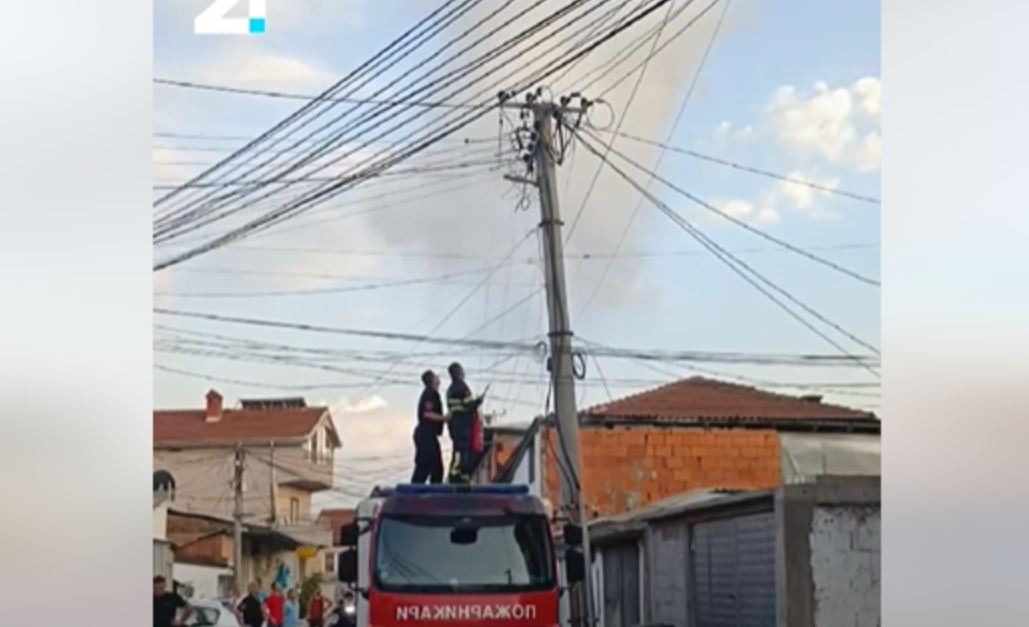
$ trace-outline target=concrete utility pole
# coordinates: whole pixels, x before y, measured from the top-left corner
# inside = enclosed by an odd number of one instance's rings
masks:
[[[242,566],[243,546],[242,548],[243,526],[243,483],[245,463],[245,452],[241,443],[237,443],[234,456],[234,477],[233,481],[234,499],[234,546],[233,567],[235,584],[240,594],[246,588],[246,584],[243,580]]]
[[[548,102],[538,102],[532,105],[534,126],[537,136],[534,152],[542,218],[540,225],[543,237],[549,322],[550,366],[552,370],[554,401],[559,440],[557,454],[560,480],[560,510],[573,522],[585,526],[586,520],[582,492],[582,467],[578,416],[576,405],[570,327],[566,292],[561,218],[557,191],[555,156],[560,150],[554,141],[554,118],[561,113],[560,107]],[[587,627],[593,627],[591,572],[588,535],[584,530],[584,555],[586,562],[586,576],[579,602],[585,612],[584,623]]]
[[[269,444],[269,461],[270,483],[270,502],[269,525],[274,526],[277,521],[277,513],[276,508],[277,496],[275,455],[275,445],[273,440]]]

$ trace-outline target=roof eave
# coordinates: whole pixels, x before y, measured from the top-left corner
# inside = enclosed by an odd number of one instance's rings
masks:
[[[782,431],[851,432],[858,433],[881,433],[881,421],[876,417],[860,418],[756,418],[752,419],[740,418],[678,418],[601,416],[586,414],[580,416],[580,423],[585,426],[645,426],[668,427],[771,429]]]
[[[302,445],[309,439],[309,434],[302,436],[294,436],[279,438],[247,438],[210,441],[168,441],[154,442],[153,449],[185,449],[208,448],[231,448],[241,443],[244,447],[260,446],[265,447],[273,443],[277,446],[288,445]]]

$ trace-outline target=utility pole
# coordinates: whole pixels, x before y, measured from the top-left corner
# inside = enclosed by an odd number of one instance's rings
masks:
[[[234,497],[234,549],[233,566],[236,589],[242,593],[246,586],[243,580],[242,566],[243,546],[242,548],[243,534],[243,483],[245,463],[245,453],[241,443],[237,443],[234,456],[234,477],[233,481]]]
[[[555,156],[559,150],[554,140],[554,119],[564,111],[553,103],[536,101],[532,106],[536,138],[534,153],[542,217],[540,225],[543,237],[549,322],[550,362],[559,444],[557,454],[560,479],[560,508],[565,516],[574,523],[583,526],[583,550],[586,563],[586,574],[582,592],[579,596],[580,607],[584,610],[583,623],[586,627],[594,627],[593,619],[590,552],[582,490],[582,467],[578,416],[576,405],[570,327],[566,292],[561,218],[557,191]]]
[[[274,453],[275,453],[275,445],[273,440],[269,444],[270,494],[270,502],[269,525],[273,526],[277,523],[276,496],[276,469]]]

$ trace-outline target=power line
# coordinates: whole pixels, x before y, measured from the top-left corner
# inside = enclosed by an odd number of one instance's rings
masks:
[[[583,200],[574,216],[564,241],[567,246],[574,233],[587,205],[604,166],[602,160],[598,166],[584,196]],[[631,106],[646,75],[650,63],[645,63],[642,67],[631,92],[623,108],[622,114],[618,120],[617,129],[620,130],[626,119]],[[668,11],[654,36],[652,47],[656,48],[662,33],[671,15],[675,4],[669,4]],[[608,143],[605,150],[610,150],[616,136],[612,136],[612,141]]]
[[[346,133],[361,126],[364,122],[373,120],[386,112],[388,108],[381,107],[365,115],[341,130],[334,133],[326,140],[321,140],[321,148],[311,151],[310,155],[299,160],[279,172],[276,176],[280,178],[320,157],[344,143]],[[481,20],[475,25],[460,35],[455,39],[449,42],[418,66],[419,69],[426,63],[439,55],[455,43],[466,36],[504,8],[510,5],[510,0],[504,3],[499,10],[493,12],[483,20]],[[355,107],[351,107],[341,115],[335,118],[327,124],[321,127],[298,142],[294,144],[294,148],[301,142],[311,138],[345,118],[351,113],[358,109]],[[428,70],[424,71],[420,79],[414,81],[409,86],[416,85],[433,73],[443,67],[452,60],[460,58],[461,53],[457,53],[442,63]],[[377,91],[374,95],[381,94],[400,81],[412,73],[416,68],[412,68],[405,72],[399,78],[395,79],[385,86]],[[405,100],[411,97],[423,93],[429,88],[439,83],[442,79],[438,78],[427,85],[405,96]],[[394,114],[366,129],[366,132],[372,130],[380,126],[385,122],[396,117],[398,114]],[[253,172],[272,162],[276,158],[282,154],[282,151],[276,156],[251,169],[250,172]],[[464,66],[464,75],[466,76],[472,72],[468,68],[475,68],[475,61]],[[338,159],[322,166],[314,172],[316,172],[339,161]],[[481,38],[476,43],[471,46],[465,48],[462,52],[469,50],[486,38]],[[453,71],[442,78],[446,78],[455,74],[460,74],[460,71]],[[403,123],[390,129],[390,131],[400,128]],[[383,133],[375,139],[383,138],[387,133]],[[461,89],[452,93],[451,96],[460,93]],[[366,142],[360,148],[368,146],[371,142]],[[371,158],[377,157],[383,154],[381,151]],[[372,159],[366,159],[361,165],[368,163]],[[405,123],[410,121],[414,118],[408,118]],[[352,150],[346,154],[351,154],[356,151]],[[510,24],[513,20],[509,20],[505,24]],[[210,198],[210,195],[200,199]],[[455,81],[450,81],[450,83],[445,83],[444,86]],[[524,14],[524,10],[518,17]],[[443,118],[436,118],[437,121]],[[303,125],[306,126],[309,121]],[[481,65],[481,57],[479,61]]]
[[[482,268],[473,270],[454,272],[433,276],[382,282],[351,286],[290,290],[231,292],[222,291],[204,292],[155,292],[154,296],[159,296],[179,298],[257,298],[325,295],[364,291],[368,291],[428,284],[488,272],[490,268]]]
[[[322,104],[324,98],[335,97],[343,88],[363,75],[370,69],[374,69],[381,61],[389,59],[397,50],[401,51],[401,57],[384,68],[387,69],[410,54],[429,38],[424,38],[420,42],[416,40],[440,24],[446,17],[445,12],[456,0],[447,0],[376,53],[323,92],[319,97],[306,103],[296,111],[282,120],[235,152],[222,163],[226,163],[250,150],[263,141],[272,137],[280,130],[288,126]],[[219,164],[199,175],[193,180],[195,182],[212,173],[223,164]],[[175,189],[155,204],[162,204],[182,191]],[[410,51],[403,48],[411,42],[416,42]],[[443,12],[444,17],[434,23],[430,22]],[[418,33],[419,29],[426,24],[430,24],[430,28]],[[277,145],[281,138],[271,145]],[[347,94],[353,95],[353,90]],[[430,37],[437,33],[430,33]]]
[[[640,171],[651,176],[673,190],[705,209],[768,241],[776,244],[809,260],[829,268],[864,283],[877,287],[881,285],[879,281],[865,276],[849,269],[837,263],[810,252],[754,227],[711,204],[673,183],[656,172],[648,169],[615,148],[609,148],[611,152]],[[591,132],[590,137],[597,138]]]
[[[302,211],[304,207],[316,202],[320,202],[349,188],[359,178],[349,177],[325,187],[264,216],[213,240],[204,245],[179,254],[172,258],[155,266],[156,270],[181,262],[235,240],[257,229],[268,227]],[[541,81],[585,56],[668,2],[670,0],[658,0],[619,26],[612,29],[579,52],[556,64],[534,73],[520,82],[512,92],[517,94],[531,81]],[[372,172],[365,172],[362,177],[382,171],[398,161],[413,155],[439,140],[447,137],[482,116],[485,111],[473,111],[398,154],[372,167]],[[555,15],[567,12],[567,7]],[[553,17],[544,22],[553,21]]]
[[[396,106],[412,106],[430,108],[466,109],[476,108],[480,105],[415,100],[411,101],[389,100],[379,100],[368,98],[329,97],[325,98],[316,95],[292,93],[270,90],[263,90],[195,82],[175,79],[154,78],[153,83],[162,85],[199,90],[286,99],[309,101],[318,100],[326,102]]]
[[[669,139],[673,136],[678,127],[695,90],[712,49],[715,43],[731,4],[731,0],[726,0],[721,13],[696,70],[693,75],[668,134]],[[598,294],[634,223],[644,201],[642,194],[635,205],[628,222],[620,235],[613,254],[604,268],[600,277],[579,313],[579,319],[583,317]],[[658,171],[665,155],[663,149],[654,165],[653,170]],[[649,189],[653,177],[647,180],[646,188]],[[598,165],[603,168],[603,161]]]
[[[841,345],[794,311],[765,288],[762,283],[785,297],[824,323],[832,327],[853,341],[878,354],[879,350],[814,310],[766,278],[740,259],[734,256],[701,232],[688,221],[651,194],[616,165],[605,159],[605,162],[628,183],[646,196],[657,208],[748,283],[776,304],[804,326],[856,363],[878,376],[878,372],[866,364]],[[572,131],[588,150],[599,158],[603,158],[600,152],[572,128]]]
[[[881,201],[877,198],[848,191],[791,176],[785,175],[705,154],[694,150],[673,146],[666,142],[661,142],[640,137],[626,132],[604,129],[595,129],[599,131],[615,134],[621,137],[709,162],[744,171],[785,182],[810,188],[825,193],[848,198],[870,204],[881,205]]]
[[[447,338],[397,332],[375,331],[242,317],[154,308],[154,314],[240,325],[389,340],[407,341],[474,348],[522,351],[528,354],[536,354],[538,344],[532,343],[495,340],[475,340],[468,338]],[[692,351],[660,351],[640,349],[606,347],[596,352],[602,356],[660,361],[687,361],[766,365],[814,366],[822,367],[839,366],[853,366],[855,361],[867,363],[875,360],[869,357],[814,354],[792,354]]]

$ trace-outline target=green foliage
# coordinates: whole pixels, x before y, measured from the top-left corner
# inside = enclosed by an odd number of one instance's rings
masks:
[[[301,586],[299,594],[300,616],[307,617],[307,607],[316,590],[322,585],[322,578],[320,573],[314,573],[305,579]]]

